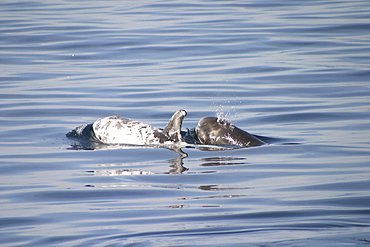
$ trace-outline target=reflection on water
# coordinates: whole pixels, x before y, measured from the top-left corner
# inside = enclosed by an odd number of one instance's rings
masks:
[[[93,172],[95,176],[119,176],[136,175],[142,175],[155,174],[154,172],[148,171],[137,170],[129,169],[119,169],[117,170],[103,170],[91,171]]]
[[[213,191],[217,191],[234,190],[238,190],[253,189],[253,187],[221,187],[218,185],[202,185],[198,187],[198,188],[202,190]],[[226,197],[235,197],[235,195],[229,195]],[[223,195],[222,197],[224,197]]]
[[[203,158],[199,161],[201,161],[200,166],[221,166],[240,165],[244,165],[249,163],[246,162],[246,158],[230,157],[219,156],[221,157],[217,157]],[[140,175],[148,175],[159,174],[154,172],[134,169],[125,169],[119,168],[121,169],[110,169],[90,171],[94,176],[117,176]],[[184,167],[184,160],[187,156],[187,153],[182,152],[183,155],[169,160],[170,165],[169,166],[169,171],[160,174],[181,174],[184,172],[189,170],[189,168]],[[134,166],[138,167],[143,166],[147,163],[121,163],[117,164],[101,164],[97,167],[121,167]]]
[[[246,159],[247,158],[229,157],[212,157],[210,158],[205,158],[201,159],[202,163],[201,166],[214,166],[231,165],[238,165],[249,164],[245,161]]]
[[[139,175],[144,175],[157,174],[157,173],[150,171],[146,171],[134,169],[105,169],[107,170],[103,170],[89,171],[87,172],[91,172],[96,176],[118,176]],[[180,154],[180,156],[169,160],[168,163],[170,163],[169,167],[169,171],[167,172],[161,173],[164,174],[182,174],[183,172],[188,170],[188,168],[184,167],[183,164],[183,159],[187,157],[187,154],[183,152],[179,147],[177,150],[176,148],[176,153]],[[104,167],[112,167],[133,166],[142,166],[146,164],[144,163],[132,163],[124,164],[126,163],[122,163],[118,164],[102,164],[97,166]],[[169,149],[173,151],[175,150],[171,149]]]

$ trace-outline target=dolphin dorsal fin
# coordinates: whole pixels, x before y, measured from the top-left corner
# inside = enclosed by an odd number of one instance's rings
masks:
[[[181,129],[183,120],[187,113],[185,110],[178,110],[173,114],[165,128],[163,129],[163,133],[169,138],[173,141],[178,142],[180,141],[183,142],[183,138],[181,134]]]

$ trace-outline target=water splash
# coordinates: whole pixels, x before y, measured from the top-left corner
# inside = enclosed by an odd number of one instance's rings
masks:
[[[238,113],[236,104],[241,104],[241,102],[233,101],[227,100],[229,101],[217,102],[219,103],[214,102],[214,104],[216,115],[219,119],[224,119],[230,121],[237,119],[237,115]]]

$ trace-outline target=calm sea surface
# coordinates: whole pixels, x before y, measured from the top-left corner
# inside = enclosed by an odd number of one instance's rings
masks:
[[[0,3],[0,241],[3,246],[327,246],[367,246],[370,242],[370,6],[368,0],[338,1],[286,1],[206,1],[202,0],[176,1],[15,1],[5,0]],[[182,148],[187,158],[165,148],[126,147],[86,150],[77,147],[64,134],[81,124],[90,123],[102,117],[116,115],[142,121],[159,128],[164,127],[173,113],[180,108],[188,111],[182,129],[195,127],[200,118],[207,116],[220,116],[251,133],[265,137],[270,145],[221,151],[207,151],[197,148]]]

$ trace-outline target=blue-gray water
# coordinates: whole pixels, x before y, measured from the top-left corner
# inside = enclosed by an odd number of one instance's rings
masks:
[[[0,241],[3,246],[344,246],[370,244],[370,8],[369,1],[289,1],[202,1],[6,1],[0,2],[0,145]],[[182,129],[195,127],[199,119],[206,116],[222,116],[250,133],[270,138],[270,145],[222,151],[207,151],[191,148],[182,149],[188,156],[182,160],[177,153],[163,148],[132,148],[89,150],[76,149],[65,133],[77,126],[110,115],[124,116],[163,128],[171,115],[178,109],[188,110]]]

